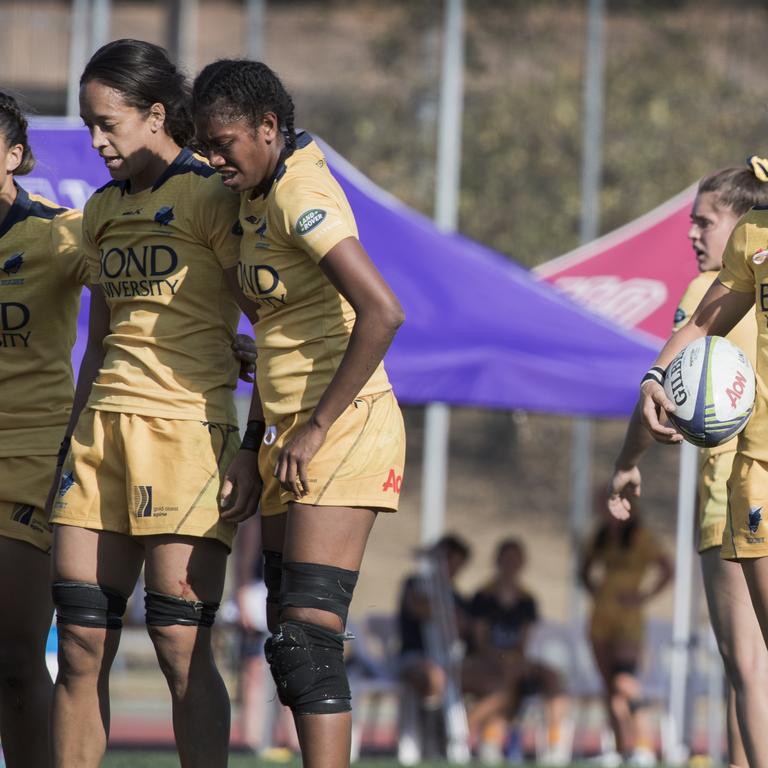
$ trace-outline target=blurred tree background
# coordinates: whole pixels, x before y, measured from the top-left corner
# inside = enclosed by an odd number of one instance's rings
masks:
[[[761,2],[608,0],[606,18],[604,163],[601,199],[601,232],[609,231],[650,210],[713,169],[742,163],[748,154],[768,152],[768,81],[764,76],[765,40],[768,35],[768,6]],[[578,246],[586,3],[566,0],[467,0],[466,69],[460,231],[531,267]],[[306,4],[313,18],[321,5],[328,45],[359,48],[353,70],[306,87],[308,72],[296,72],[268,35],[267,54],[295,91],[300,123],[318,133],[381,186],[429,216],[433,205],[442,9],[440,0],[380,3],[360,1]],[[337,27],[346,26],[347,40],[332,39]]]

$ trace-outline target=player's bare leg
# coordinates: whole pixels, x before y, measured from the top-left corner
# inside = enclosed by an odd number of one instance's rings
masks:
[[[768,694],[763,681],[768,679],[768,653],[745,575],[754,570],[748,566],[744,569],[738,562],[721,560],[718,548],[714,548],[701,554],[702,571],[710,618],[733,695],[738,728],[729,718],[728,740],[731,765],[755,768],[768,768],[768,732],[765,727],[768,717]],[[757,586],[756,593],[761,594]]]
[[[182,768],[224,768],[227,764],[230,723],[230,704],[227,692],[214,660],[211,644],[211,628],[203,625],[184,625],[176,623],[164,626],[148,623],[148,631],[154,644],[159,662],[168,684],[172,699],[174,732]],[[193,603],[218,604],[222,596],[228,550],[220,542],[210,539],[163,535],[145,537],[145,581],[147,590]]]
[[[59,671],[55,685],[52,721],[54,768],[98,768],[106,749],[110,720],[109,695],[109,673],[119,644],[120,630],[59,623]],[[110,532],[96,531],[58,524],[54,529],[53,580],[98,584],[126,597],[131,593],[139,574],[143,559],[143,549],[129,537]]]
[[[52,682],[45,663],[45,646],[53,611],[50,593],[50,556],[31,544],[0,536],[0,583],[5,585],[0,602],[5,620],[0,622],[0,732],[6,764],[10,768],[47,768],[51,760],[49,717],[52,698]]]
[[[622,754],[627,751],[634,738],[634,732],[631,714],[626,698],[617,682],[616,666],[617,658],[612,643],[594,642],[593,648],[596,664],[604,682],[606,707],[611,727],[614,734],[616,751]]]
[[[283,561],[330,565],[352,571],[359,571],[368,537],[376,517],[375,511],[359,508],[329,507],[291,504],[287,514]],[[351,735],[351,712],[341,712],[330,714],[308,714],[295,716],[304,768],[346,768],[350,761]],[[279,621],[292,620],[313,624],[338,634],[344,631],[341,618],[333,612],[311,608],[286,607],[281,612]]]

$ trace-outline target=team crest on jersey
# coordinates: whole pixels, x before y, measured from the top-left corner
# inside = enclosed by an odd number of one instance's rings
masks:
[[[259,217],[252,215],[247,217],[246,216],[246,221],[252,225],[256,226],[255,233],[262,238],[266,237],[267,222],[265,217]]]
[[[22,504],[16,504],[13,509],[12,516],[12,520],[18,523],[29,526],[32,520],[33,513],[35,508],[34,505]]]
[[[326,211],[319,209],[311,209],[301,214],[296,222],[295,229],[299,235],[305,235],[314,229],[323,222],[327,215]]]
[[[684,310],[680,307],[678,307],[675,312],[674,317],[674,324],[676,325],[683,322],[686,318],[686,314]]]
[[[763,507],[750,507],[748,518],[748,526],[751,533],[756,533],[759,527],[762,520],[761,511]]]
[[[63,497],[67,493],[74,484],[74,475],[72,471],[68,471],[62,475],[59,487],[58,496]]]
[[[134,504],[136,517],[148,517],[152,516],[152,485],[133,485]]]
[[[4,263],[0,269],[6,274],[9,275],[17,274],[24,262],[23,256],[23,252],[18,252],[9,257]]]
[[[173,206],[164,206],[155,213],[154,221],[162,225],[169,225],[175,218],[173,211]]]
[[[763,263],[768,257],[768,249],[759,249],[753,254],[752,258],[753,264],[759,265]]]

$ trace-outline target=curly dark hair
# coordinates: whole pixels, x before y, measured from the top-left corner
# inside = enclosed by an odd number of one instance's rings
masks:
[[[287,149],[294,149],[296,145],[293,100],[274,71],[263,63],[241,59],[221,59],[206,66],[195,79],[192,91],[192,109],[194,114],[213,115],[227,120],[246,119],[252,128],[256,128],[264,114],[271,111],[277,116],[279,128],[284,134]]]
[[[126,104],[147,113],[153,104],[160,103],[165,107],[166,114],[164,127],[167,134],[180,146],[184,147],[191,141],[194,131],[191,114],[189,86],[185,77],[170,60],[166,51],[159,46],[143,41],[131,39],[120,39],[104,45],[95,52],[87,64],[80,79],[80,86],[94,79],[119,92]]]
[[[0,133],[9,147],[19,144],[23,146],[23,155],[20,165],[13,172],[14,176],[28,174],[34,169],[35,159],[29,144],[27,132],[28,126],[27,120],[15,98],[7,93],[0,92]]]

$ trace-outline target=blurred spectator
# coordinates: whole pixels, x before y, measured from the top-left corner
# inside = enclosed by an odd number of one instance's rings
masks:
[[[598,669],[605,685],[606,704],[615,740],[615,750],[602,755],[601,766],[618,766],[627,760],[630,766],[655,766],[656,759],[644,710],[646,705],[637,672],[644,640],[644,605],[670,583],[673,571],[670,561],[653,534],[644,524],[635,507],[628,520],[617,520],[608,514],[605,499],[600,499],[596,507],[601,510],[603,519],[586,550],[581,572],[582,582],[594,599],[589,635]]]
[[[402,681],[413,689],[422,704],[422,728],[424,735],[426,757],[443,751],[444,728],[441,710],[449,673],[443,660],[435,658],[426,641],[425,629],[434,618],[433,591],[424,573],[409,575],[404,582],[401,593],[398,618],[401,643],[400,673]],[[466,637],[468,626],[467,602],[457,591],[454,584],[455,578],[469,560],[470,548],[460,537],[446,533],[427,554],[431,559],[433,576],[448,581],[440,587],[449,589],[455,611],[455,624],[452,620],[448,625],[455,625],[460,641]]]
[[[235,576],[235,599],[240,630],[240,676],[239,685],[241,704],[241,730],[243,740],[248,747],[268,757],[280,758],[284,756],[270,744],[263,743],[266,722],[274,722],[268,707],[278,707],[280,712],[274,741],[286,743],[293,752],[298,752],[298,742],[290,712],[273,700],[267,701],[267,691],[272,689],[264,686],[266,667],[263,651],[264,642],[268,634],[266,612],[266,588],[263,581],[263,562],[261,548],[260,521],[259,516],[254,516],[239,525],[234,544]]]
[[[480,734],[480,756],[486,763],[500,760],[505,746],[509,758],[522,758],[522,746],[516,721],[522,699],[532,694],[544,697],[547,728],[547,750],[540,758],[551,765],[562,765],[570,759],[570,748],[562,726],[568,703],[557,671],[540,662],[529,659],[526,655],[526,642],[531,629],[539,617],[535,598],[520,584],[520,575],[525,564],[525,548],[518,539],[506,539],[499,544],[495,561],[496,571],[491,582],[475,594],[470,606],[472,621],[470,652],[465,664],[465,678],[480,676],[494,680],[498,691],[478,701],[471,709],[470,720]]]

